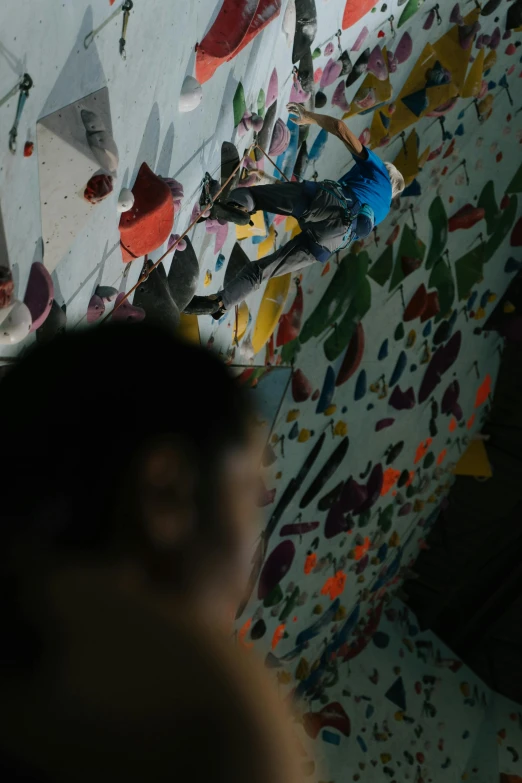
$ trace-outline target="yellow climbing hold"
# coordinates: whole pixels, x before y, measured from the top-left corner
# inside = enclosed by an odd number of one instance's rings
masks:
[[[381,753],[380,756],[381,763],[386,764],[390,762],[392,758],[391,754],[387,753]]]
[[[276,475],[276,477],[275,475],[276,480],[280,480],[282,477],[282,473],[280,470]]]
[[[363,574],[362,574],[358,576],[357,581],[358,583],[362,583],[365,582],[365,578]]]
[[[323,609],[322,605],[318,604],[316,605],[315,605],[313,610],[313,614],[319,615],[322,614],[323,610]]]
[[[282,276],[273,278],[268,281],[263,296],[259,309],[252,337],[252,346],[255,356],[263,348],[273,334],[283,310],[288,294],[290,288],[292,275],[289,273]]]
[[[212,279],[212,274],[210,270],[207,270],[205,276],[204,281],[204,285],[205,287],[209,285],[211,283]]]
[[[411,330],[408,334],[407,338],[406,347],[409,348],[413,347],[416,341],[416,332],[415,330]]]
[[[177,334],[181,339],[191,343],[200,344],[200,337],[198,316],[181,313],[180,316],[180,322],[178,327]]]
[[[272,225],[267,236],[263,241],[259,243],[258,248],[257,258],[261,259],[273,252],[275,248],[275,243],[276,235],[275,230]]]
[[[311,434],[310,430],[306,429],[302,429],[299,434],[298,438],[298,442],[303,443],[308,441],[311,435]]]
[[[326,416],[330,416],[334,414],[336,412],[337,406],[336,404],[331,404],[325,409],[324,414]]]
[[[402,711],[397,711],[394,715],[395,720],[400,722],[404,720],[404,712]]]
[[[484,66],[484,71],[489,70],[496,64],[497,59],[497,55],[495,50],[491,50],[485,58],[483,68]]]
[[[397,532],[395,531],[394,531],[391,536],[389,540],[389,546],[391,547],[395,547],[399,546],[400,542],[400,538]]]
[[[425,505],[424,501],[420,500],[422,499],[417,498],[414,503],[413,508],[414,512],[419,512],[423,510]]]
[[[286,685],[290,683],[292,680],[292,676],[289,672],[285,671],[282,671],[277,673],[277,678],[280,684]]]
[[[346,422],[340,420],[336,424],[334,428],[334,435],[342,437],[346,436],[348,429]]]
[[[300,412],[298,409],[292,409],[288,412],[286,420],[289,423],[294,421],[299,418]]]
[[[240,226],[236,225],[236,236],[238,240],[249,238],[255,236],[266,236],[267,234],[264,217],[264,214],[261,210],[250,215],[253,226],[248,225],[244,226]]]
[[[464,682],[460,684],[460,690],[462,694],[465,698],[468,698],[470,694],[470,688],[469,683],[465,682]]]
[[[233,331],[233,338],[235,342],[239,342],[243,337],[247,329],[249,318],[249,308],[244,300],[238,307],[237,320],[234,315],[233,324],[234,322]]]
[[[512,313],[516,310],[516,308],[510,301],[506,301],[506,302],[503,307],[503,312],[507,314]]]
[[[338,609],[334,615],[333,620],[336,622],[340,621],[346,618],[347,612],[345,607],[341,605]]]
[[[307,679],[310,673],[310,668],[309,664],[304,657],[300,660],[296,670],[295,675],[296,679],[301,681]]]
[[[479,307],[476,311],[474,316],[475,320],[479,320],[483,319],[486,315],[486,311],[483,307]]]

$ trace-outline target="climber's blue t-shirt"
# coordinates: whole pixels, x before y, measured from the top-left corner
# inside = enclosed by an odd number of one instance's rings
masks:
[[[366,151],[367,157],[363,158],[354,155],[354,166],[339,181],[343,188],[355,195],[361,204],[367,204],[374,212],[376,226],[385,219],[390,209],[392,197],[391,182],[384,162],[371,150],[363,147],[363,156]]]

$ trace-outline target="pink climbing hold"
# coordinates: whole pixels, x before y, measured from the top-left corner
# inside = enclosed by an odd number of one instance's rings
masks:
[[[52,306],[54,297],[54,288],[51,276],[42,263],[36,262],[32,264],[24,298],[24,302],[31,314],[32,324],[30,332],[33,332],[43,324],[48,316]]]
[[[279,117],[275,124],[270,145],[269,152],[270,156],[277,156],[283,153],[287,149],[290,142],[290,131],[287,125]]]
[[[122,301],[125,297],[125,293],[120,293],[117,298],[115,304],[115,308],[112,314],[112,320],[120,322],[139,322],[143,320],[146,314],[144,310],[131,304],[128,300]]]
[[[320,83],[320,89],[322,90],[326,87],[332,84],[339,76],[341,72],[342,68],[342,62],[330,59],[326,65],[323,72]]]
[[[356,40],[351,48],[351,52],[352,51],[358,52],[361,48],[365,41],[369,33],[368,29],[365,25],[361,30]]]
[[[278,96],[278,79],[277,70],[274,68],[271,74],[267,90],[265,102],[265,106],[267,109],[277,100]]]
[[[325,48],[324,53],[325,56],[329,56],[333,54],[335,48],[333,43],[329,42]]]

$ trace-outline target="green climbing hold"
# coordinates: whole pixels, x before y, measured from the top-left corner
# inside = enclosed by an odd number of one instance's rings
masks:
[[[405,330],[403,322],[400,322],[396,329],[394,333],[394,338],[397,342],[398,341],[403,339],[405,334]]]
[[[428,215],[432,229],[432,239],[425,265],[427,270],[431,269],[436,261],[440,258],[445,249],[448,236],[448,220],[444,204],[441,198],[438,195],[431,204],[428,211]]]
[[[257,112],[259,116],[264,117],[265,113],[265,102],[266,98],[264,90],[260,89],[257,102]]]
[[[293,364],[297,356],[301,349],[299,338],[298,336],[297,338],[284,345],[281,350],[281,359],[283,364],[288,365]]]
[[[337,321],[342,315],[346,307],[346,301],[350,302],[357,286],[366,275],[369,259],[366,253],[362,252],[358,255],[348,254],[342,259],[329,285],[318,304],[304,324],[299,337],[300,343],[304,344],[313,337],[319,337],[323,331]]]
[[[321,57],[322,53],[321,49],[318,47],[316,47],[313,52],[312,54],[312,58],[315,59]]]
[[[445,258],[440,258],[435,264],[431,273],[428,284],[429,289],[437,288],[439,301],[440,309],[433,321],[437,322],[448,316],[455,298],[455,285],[452,272]]]
[[[234,126],[237,127],[241,121],[246,111],[246,103],[244,90],[243,86],[241,82],[239,82],[234,95],[233,102]]]
[[[405,224],[403,230],[393,272],[389,290],[391,291],[405,279],[405,274],[403,258],[417,260],[422,263],[426,251],[426,247],[422,241],[416,235],[413,229],[407,224]]]
[[[508,206],[501,212],[494,230],[491,236],[486,243],[485,248],[485,255],[484,262],[487,263],[500,247],[505,238],[509,233],[515,220],[517,214],[518,202],[517,197],[514,195],[510,197]]]
[[[434,453],[430,451],[425,457],[423,463],[423,469],[427,470],[428,469],[433,465],[435,461],[435,457]]]
[[[283,599],[283,593],[281,588],[278,583],[267,596],[264,600],[263,604],[266,608],[274,606],[280,603]]]
[[[398,24],[398,28],[405,24],[419,9],[422,0],[408,0],[408,1],[399,19]]]
[[[359,529],[360,528],[366,527],[369,523],[371,518],[371,513],[372,515],[371,509],[367,509],[367,510],[361,513],[357,519]]]
[[[342,319],[324,343],[324,352],[329,361],[334,361],[348,345],[358,324],[371,307],[371,287],[367,277],[367,273],[369,262],[369,255],[364,250],[352,258],[351,267],[351,282],[344,301],[344,306],[349,305]]]
[[[495,198],[494,184],[493,180],[489,180],[485,185],[479,197],[477,204],[477,208],[483,208],[485,212],[485,217],[487,228],[487,233],[490,234],[495,230],[500,215],[500,211]]]
[[[389,245],[371,267],[367,275],[374,280],[378,285],[383,286],[388,280],[392,272],[393,264],[393,247]]]
[[[394,512],[394,503],[390,504],[381,511],[379,511],[378,526],[381,531],[386,534],[390,531],[392,524]]]
[[[471,294],[472,290],[483,278],[483,267],[485,259],[485,243],[481,243],[469,251],[455,262],[455,270],[457,285],[458,298],[460,301],[468,299]]]
[[[506,189],[506,193],[510,194],[522,192],[522,163],[518,169],[513,178]]]

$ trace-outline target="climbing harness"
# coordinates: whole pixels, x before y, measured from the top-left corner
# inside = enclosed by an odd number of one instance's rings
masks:
[[[25,103],[29,95],[29,91],[33,85],[33,79],[25,72],[19,85],[19,96],[15,119],[14,123],[9,133],[9,148],[12,153],[16,153],[17,147],[18,126]]]
[[[197,224],[200,216],[198,214],[173,245],[168,249],[163,254],[147,271],[145,279],[141,274],[137,282],[119,301],[114,307],[103,319],[100,323],[103,323],[112,316],[113,313],[122,306],[137,289],[163,261],[171,252],[174,252],[179,244]],[[243,163],[241,159],[224,184],[220,188],[214,197],[214,201],[216,201],[236,175]]]

